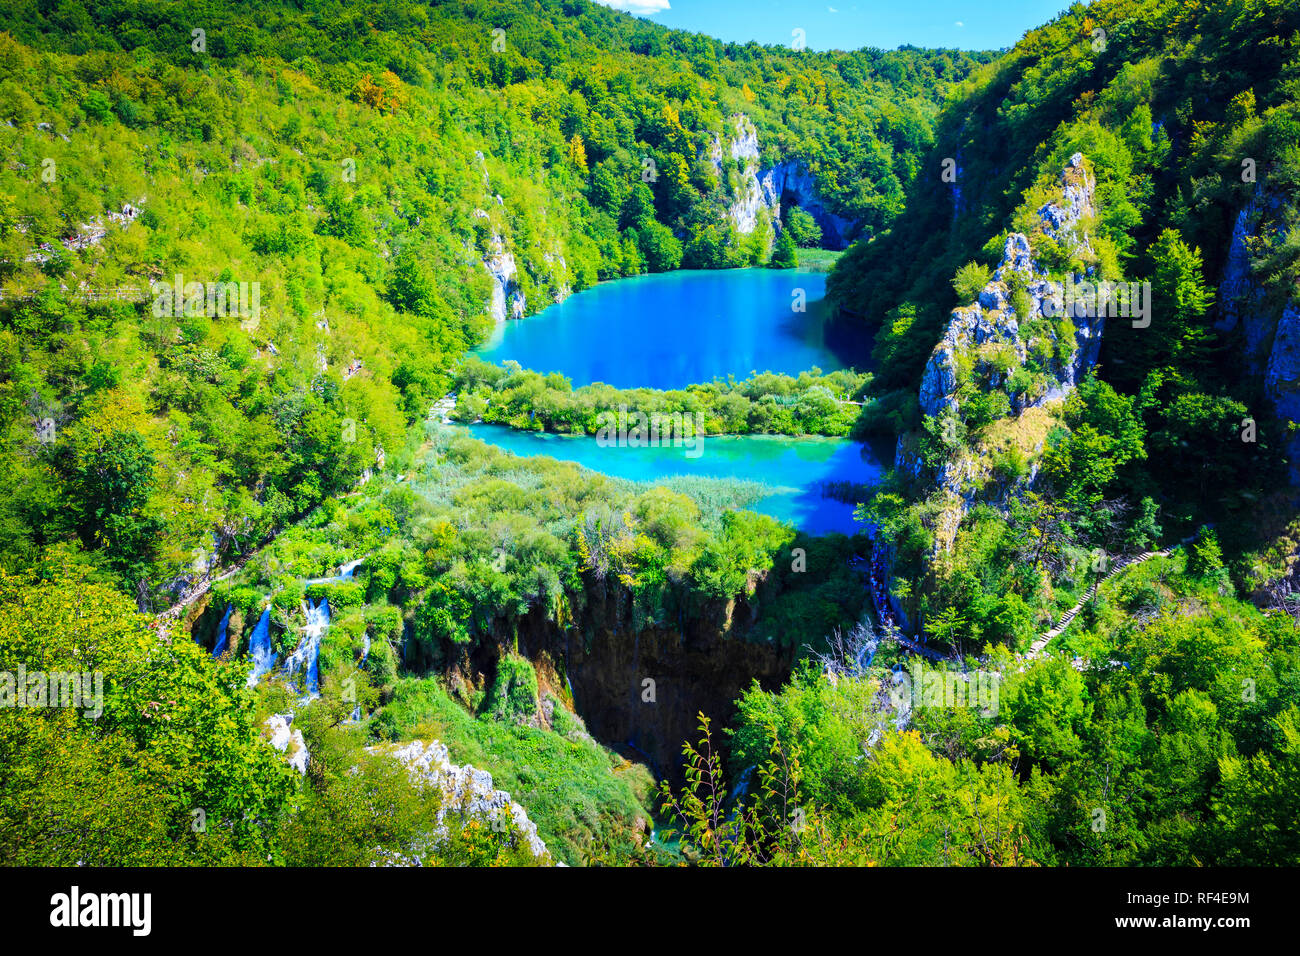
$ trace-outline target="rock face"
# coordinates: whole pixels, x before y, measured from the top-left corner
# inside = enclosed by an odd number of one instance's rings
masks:
[[[1278,198],[1265,190],[1259,190],[1240,211],[1236,219],[1216,300],[1219,316],[1214,326],[1224,332],[1238,331],[1241,337],[1241,353],[1248,373],[1263,376],[1264,390],[1280,419],[1288,423],[1300,422],[1300,305],[1293,300],[1285,301],[1279,314],[1277,302],[1271,302],[1251,267],[1251,243],[1260,239],[1275,240],[1283,231],[1282,205]],[[1286,439],[1287,456],[1290,463],[1290,482],[1300,486],[1300,433]]]
[[[1057,324],[1065,306],[1062,290],[1034,260],[1030,239],[1020,232],[1008,235],[999,266],[973,303],[953,310],[943,336],[926,363],[919,392],[919,403],[924,414],[934,416],[958,408],[959,369],[962,365],[988,378],[988,388],[1006,388],[1013,415],[1065,398],[1097,360],[1106,314],[1070,316],[1074,339],[1061,344]],[[1095,180],[1080,154],[1073,155],[1062,173],[1060,198],[1037,209],[1041,231],[1077,253],[1091,253],[1090,238],[1080,229],[1080,222],[1094,213]],[[936,531],[937,550],[949,548],[972,495],[970,488],[979,464],[963,454],[941,464],[937,475],[939,487],[947,493],[949,504],[939,516]],[[1037,390],[1013,392],[1007,387],[1012,371],[1023,365],[1036,342],[1051,347],[1043,381]],[[907,443],[900,440],[896,454],[896,467],[915,476],[921,468]],[[1012,282],[1024,287],[1023,314],[1018,315],[1012,302]],[[1029,335],[1025,326],[1034,321],[1036,332]],[[1048,332],[1037,320],[1051,321]]]
[[[855,225],[853,221],[832,213],[817,191],[813,176],[804,163],[797,161],[783,161],[764,169],[761,163],[761,149],[756,130],[747,116],[740,114],[733,118],[735,135],[729,140],[727,153],[740,164],[741,180],[727,212],[740,234],[750,234],[756,228],[760,211],[765,210],[778,230],[783,201],[797,205],[814,217],[823,232],[822,246],[833,249],[846,249]],[[723,144],[716,136],[707,152],[721,183],[726,182],[722,164]]]
[[[509,319],[522,319],[526,313],[527,301],[520,282],[521,270],[504,231],[503,219],[505,200],[500,194],[492,193],[490,179],[483,154],[476,151],[475,156],[481,168],[485,194],[491,200],[485,204],[495,212],[480,207],[474,210],[474,217],[485,221],[489,231],[482,257],[482,263],[491,281],[491,292],[484,308],[498,325]],[[535,258],[530,258],[528,250],[520,250],[524,266],[533,287],[549,288],[552,301],[558,304],[571,294],[571,279],[565,257],[557,252],[543,252],[539,249]],[[473,255],[473,243],[467,243],[467,253]]]
[[[739,163],[741,179],[727,212],[740,233],[749,235],[756,228],[759,212],[767,208],[775,223],[779,213],[779,193],[774,196],[759,177],[761,151],[755,127],[745,114],[734,117],[735,135],[728,144],[729,157]],[[722,164],[723,148],[721,140],[715,137],[710,146],[708,155],[720,183],[727,184]]]
[[[647,763],[656,775],[680,783],[681,744],[698,738],[698,713],[711,717],[715,728],[734,717],[734,703],[756,679],[764,689],[776,689],[790,677],[793,650],[745,638],[757,608],[744,601],[710,604],[690,614],[672,614],[672,622],[638,622],[626,592],[618,582],[588,582],[580,600],[574,603],[574,625],[560,628],[547,618],[546,608],[535,607],[509,632],[518,638],[518,652],[532,662],[539,676],[554,674],[559,687],[569,689],[575,709],[594,739],[632,759]],[[458,645],[462,658],[443,662],[446,670],[472,686],[483,686],[494,672],[501,642],[484,642],[472,654]]]
[[[443,796],[443,804],[438,814],[439,828],[435,833],[434,847],[448,835],[448,827],[442,822],[448,813],[458,814],[465,819],[475,819],[490,826],[506,812],[518,828],[534,858],[547,857],[547,848],[537,834],[536,825],[529,819],[525,810],[514,801],[507,792],[494,788],[491,774],[468,765],[451,764],[447,748],[437,740],[427,743],[417,740],[388,752],[408,767],[414,777],[420,778],[438,788]]]
[[[1292,301],[1287,303],[1277,324],[1265,376],[1265,391],[1274,404],[1277,414],[1289,423],[1300,422],[1300,306]],[[1293,485],[1300,485],[1300,434],[1289,437],[1286,443],[1287,455],[1290,465],[1290,480]]]
[[[270,734],[271,744],[277,750],[286,754],[289,764],[301,773],[305,775],[309,756],[301,730],[291,728],[292,714],[276,714],[268,718],[264,724]]]
[[[814,217],[822,231],[822,247],[830,249],[845,249],[849,244],[856,225],[854,221],[831,212],[817,192],[813,175],[803,163],[795,161],[786,161],[778,164],[763,175],[766,191],[777,198],[778,206],[776,214],[779,218],[779,202],[786,198]]]
[[[1263,290],[1252,273],[1249,244],[1259,236],[1278,232],[1276,219],[1281,206],[1270,194],[1259,192],[1239,212],[1235,221],[1223,273],[1216,295],[1218,314],[1214,327],[1226,333],[1240,328],[1244,341],[1243,356],[1250,374],[1262,374],[1268,362],[1277,318],[1276,312],[1268,309]]]
[[[920,406],[926,415],[936,415],[948,408],[957,408],[957,356],[973,357],[977,365],[983,361],[977,353],[987,354],[989,346],[1004,346],[1014,352],[1017,364],[1024,363],[1029,348],[1021,329],[1026,321],[1045,318],[1045,303],[1058,315],[1065,305],[1060,288],[1048,280],[1047,272],[1034,262],[1029,238],[1019,232],[1008,235],[999,266],[974,303],[953,310],[945,334],[932,353],[924,370],[919,395]],[[1079,219],[1093,214],[1094,179],[1084,166],[1081,154],[1075,154],[1062,176],[1062,202],[1046,204],[1037,211],[1046,234],[1080,249],[1090,248],[1087,235],[1076,235]],[[1106,318],[1102,315],[1072,317],[1076,332],[1069,360],[1052,364],[1046,389],[1038,394],[1011,397],[1014,409],[1021,410],[1064,397],[1096,361]],[[1017,315],[1011,303],[1009,280],[1014,272],[1024,284],[1028,305],[1025,315]]]
[[[508,319],[520,319],[524,317],[526,300],[517,280],[517,268],[514,255],[506,250],[504,239],[499,233],[493,232],[490,237],[488,251],[483,260],[484,265],[492,281],[490,298],[487,305],[487,311],[498,325]]]

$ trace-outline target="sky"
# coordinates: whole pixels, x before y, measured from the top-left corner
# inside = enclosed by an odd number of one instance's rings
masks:
[[[1045,23],[1070,5],[1070,0],[854,0],[640,0],[596,0],[604,4],[674,28],[702,32],[726,41],[792,44],[795,30],[802,30],[807,49],[855,49],[869,45],[889,50],[905,44],[975,50],[1011,47],[1029,29]]]

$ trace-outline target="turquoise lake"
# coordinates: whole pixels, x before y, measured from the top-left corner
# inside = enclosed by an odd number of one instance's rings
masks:
[[[823,496],[822,482],[839,480],[872,485],[879,480],[882,468],[866,447],[850,441],[834,439],[798,439],[776,436],[705,436],[697,458],[686,457],[685,448],[661,447],[638,448],[601,446],[594,437],[578,437],[521,431],[498,425],[478,424],[470,426],[472,436],[522,457],[542,455],[576,463],[602,473],[631,480],[651,482],[678,475],[747,479],[768,485],[771,490],[768,496],[749,506],[752,510],[771,515],[812,534],[835,532],[852,534],[863,528],[853,520],[853,505]]]
[[[508,321],[478,355],[497,364],[511,359],[534,371],[567,375],[575,387],[599,381],[622,388],[678,388],[732,375],[742,379],[757,370],[795,374],[816,367],[824,372],[848,367],[865,368],[870,342],[860,329],[847,329],[830,320],[824,304],[825,274],[787,270],[743,269],[663,273],[604,283],[526,319]],[[474,437],[522,457],[546,455],[627,480],[654,482],[681,475],[749,480],[767,485],[768,494],[748,507],[788,522],[809,533],[854,533],[863,527],[853,520],[853,506],[824,495],[825,482],[877,483],[883,471],[878,459],[863,445],[839,439],[768,436],[705,436],[698,457],[689,457],[686,447],[602,447],[594,437],[561,436],[480,423],[469,427]],[[796,289],[806,297],[806,312],[792,310]]]
[[[535,372],[562,372],[577,386],[600,382],[622,388],[646,387],[672,389],[734,375],[738,378],[765,371],[795,374],[816,367],[824,371],[866,366],[869,351],[863,335],[845,332],[823,305],[826,274],[790,270],[740,269],[732,270],[685,270],[601,283],[531,317],[505,322],[478,355],[497,364],[510,359]],[[796,290],[802,290],[806,311],[795,311]]]

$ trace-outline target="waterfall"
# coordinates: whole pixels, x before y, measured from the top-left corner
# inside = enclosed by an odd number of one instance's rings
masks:
[[[362,657],[358,665],[359,669],[365,666],[371,646],[371,640],[368,630],[363,633],[364,644]],[[351,717],[351,721],[359,721],[361,716],[361,710],[359,702],[355,707]]]
[[[749,794],[753,774],[756,769],[755,765],[748,765],[739,775],[729,797],[733,808],[732,812],[741,809],[744,800]]]
[[[868,631],[869,636],[862,640],[855,653],[854,663],[856,676],[862,676],[873,662],[879,645],[879,639],[875,635],[874,631]]]
[[[268,606],[262,613],[250,639],[249,653],[253,660],[253,667],[248,679],[247,686],[252,687],[256,685],[260,678],[270,671],[275,662],[275,655],[271,646],[269,630],[270,622],[270,607]]]
[[[309,699],[319,696],[319,655],[320,641],[330,622],[330,610],[327,598],[322,598],[313,606],[309,598],[304,602],[303,607],[306,624],[303,629],[303,635],[297,647],[285,662],[284,671],[292,676],[306,668],[305,696]]]
[[[323,584],[339,583],[352,580],[355,569],[364,563],[364,559],[357,559],[341,565],[338,575],[307,579],[303,581],[304,586],[309,586]]]
[[[306,675],[303,688],[305,701],[319,697],[319,652],[321,640],[330,623],[331,613],[327,597],[313,603],[309,597],[301,605],[306,622],[298,646],[286,659],[281,669],[291,678],[291,686],[298,687],[292,680],[304,671]],[[272,650],[269,631],[270,611],[269,606],[263,613],[250,639],[249,653],[253,660],[253,668],[249,676],[247,686],[251,688],[275,666],[276,656]],[[364,559],[357,559],[342,564],[337,575],[304,580],[304,585],[335,584],[351,580],[355,569],[364,563]],[[225,650],[227,643],[226,632],[231,610],[228,606],[221,623],[217,649],[214,656]],[[362,664],[368,656],[370,643],[368,633]]]
[[[319,697],[319,650],[321,640],[330,623],[330,608],[327,598],[322,597],[314,606],[308,597],[302,607],[306,623],[299,645],[285,663],[284,670],[291,675],[296,675],[301,669],[306,668],[305,694],[304,701]],[[305,586],[339,583],[352,580],[353,574],[357,567],[364,563],[364,559],[355,559],[341,565],[336,576],[308,579],[303,582]],[[363,663],[369,650],[369,638],[367,633],[366,647]]]
[[[228,603],[227,607],[219,624],[217,638],[212,655],[214,659],[219,657],[226,651],[228,643],[228,626],[234,605]]]

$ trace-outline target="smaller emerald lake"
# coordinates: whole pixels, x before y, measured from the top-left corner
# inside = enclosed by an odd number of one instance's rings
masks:
[[[853,333],[830,319],[824,298],[826,274],[752,268],[728,270],[685,270],[606,282],[578,293],[532,317],[505,322],[478,354],[494,364],[512,360],[533,371],[563,373],[577,386],[600,382],[622,388],[675,389],[731,376],[742,379],[754,372],[770,371],[795,375],[815,367],[825,372],[849,367],[866,368],[870,346],[860,329]],[[801,295],[807,308],[801,312],[792,307]]]
[[[763,483],[772,491],[749,508],[785,521],[804,531],[815,534],[834,532],[851,534],[863,529],[853,518],[853,506],[823,495],[823,483],[835,480],[874,485],[881,477],[882,467],[865,446],[842,439],[801,439],[773,436],[705,436],[699,457],[688,457],[684,448],[601,446],[595,438],[520,431],[499,425],[478,424],[470,426],[472,436],[521,457],[543,455],[571,462],[613,476],[636,481],[656,482],[678,475],[741,479]]]

